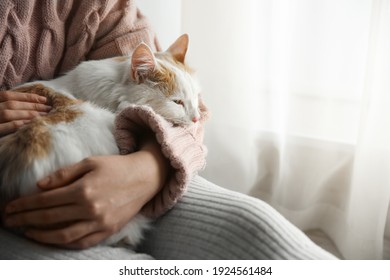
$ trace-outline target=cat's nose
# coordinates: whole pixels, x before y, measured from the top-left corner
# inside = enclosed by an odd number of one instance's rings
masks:
[[[199,118],[195,117],[193,117],[192,119],[192,123],[193,122],[195,123],[199,121]]]

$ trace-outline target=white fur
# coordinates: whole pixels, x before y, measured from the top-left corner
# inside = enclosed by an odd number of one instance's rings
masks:
[[[19,188],[19,195],[23,196],[39,192],[35,182],[44,177],[52,173],[62,167],[76,163],[87,157],[94,155],[109,155],[120,154],[115,142],[113,131],[114,114],[108,110],[97,107],[86,102],[75,106],[84,113],[73,122],[69,123],[61,123],[53,125],[48,125],[52,138],[52,144],[51,151],[47,157],[33,161],[32,166],[6,182],[2,182],[1,186],[11,189]],[[104,241],[104,244],[115,244],[121,241],[130,245],[135,246],[142,240],[143,232],[150,227],[151,220],[138,213],[130,222],[117,233]]]
[[[51,145],[48,157],[34,160],[31,168],[20,174],[21,175],[14,179],[19,180],[13,186],[20,186],[20,195],[24,196],[37,191],[35,184],[38,180],[52,173],[61,167],[67,166],[73,164],[93,155],[109,155],[120,154],[115,142],[113,131],[114,113],[86,102],[75,106],[84,113],[70,123],[60,123],[53,125],[47,125],[51,135]]]
[[[19,188],[19,195],[24,196],[38,191],[35,182],[57,170],[62,167],[76,163],[85,158],[94,155],[106,155],[119,154],[113,134],[113,124],[115,116],[115,112],[126,104],[130,103],[149,106],[168,120],[176,124],[191,124],[194,118],[199,119],[198,102],[198,87],[196,81],[187,73],[177,68],[173,65],[167,65],[176,75],[177,91],[167,98],[151,81],[146,80],[142,83],[138,83],[131,78],[130,58],[126,61],[119,62],[113,59],[83,62],[73,70],[63,76],[53,80],[28,83],[21,86],[37,84],[42,84],[66,96],[89,101],[79,104],[71,105],[84,113],[71,123],[60,123],[52,125],[47,125],[51,134],[51,145],[49,154],[46,158],[35,159],[30,167],[25,170],[21,170],[19,175],[4,182],[8,170],[0,170],[0,182],[3,187],[2,193],[10,193]],[[142,232],[149,227],[150,220],[143,216],[138,214],[119,232],[104,242],[111,244],[116,243],[122,240],[132,245],[136,245],[142,239]],[[174,103],[178,99],[182,100],[184,106]],[[157,63],[169,63],[159,60],[155,59]]]
[[[157,86],[153,85],[152,81],[147,80],[143,83],[139,84],[131,78],[131,60],[130,59],[120,62],[110,59],[84,62],[67,74],[57,79],[41,83],[49,87],[54,88],[71,96],[84,100],[88,100],[96,104],[113,112],[117,110],[119,106],[122,102],[150,106],[154,111],[173,123],[181,125],[187,125],[191,124],[194,118],[199,119],[198,100],[200,89],[199,85],[196,79],[188,73],[168,62],[156,58],[156,62],[163,64],[176,74],[176,83],[179,89],[167,98]],[[183,100],[184,106],[176,104],[173,100]]]

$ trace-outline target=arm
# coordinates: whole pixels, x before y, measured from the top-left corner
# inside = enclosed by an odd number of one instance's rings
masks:
[[[165,181],[168,167],[158,145],[154,142],[153,138],[148,137],[143,140],[139,151],[127,156],[109,156],[88,158],[74,165],[59,170],[48,177],[41,180],[37,185],[46,192],[16,200],[7,205],[5,212],[5,225],[10,226],[28,226],[27,236],[39,242],[58,245],[69,248],[85,248],[95,245],[120,229],[158,192]]]
[[[170,171],[162,188],[142,209],[143,213],[150,217],[158,217],[172,207],[183,194],[189,182],[194,175],[205,166],[205,158],[207,153],[207,149],[203,144],[203,123],[208,119],[208,111],[201,100],[199,106],[201,114],[201,118],[199,122],[189,127],[174,126],[158,115],[148,107],[134,105],[126,108],[116,117],[116,140],[119,148],[124,151],[131,150],[132,141],[127,141],[140,131],[151,130],[157,141],[163,154],[170,165]]]
[[[151,217],[157,217],[173,206],[184,191],[191,177],[204,166],[205,150],[202,144],[202,125],[189,128],[174,127],[152,111],[140,106],[136,106],[127,108],[121,115],[126,122],[121,122],[119,116],[117,122],[117,135],[118,143],[122,148],[126,148],[126,137],[120,139],[122,134],[132,130],[139,132],[151,129],[156,135],[156,139],[148,133],[141,139],[139,151],[125,156],[105,156],[89,158],[71,166],[59,170],[48,177],[41,180],[38,185],[44,192],[31,196],[18,199],[8,204],[5,211],[5,224],[12,227],[27,226],[26,235],[39,242],[57,245],[69,248],[85,248],[95,245],[120,229],[136,214],[142,209],[143,213]]]
[[[173,166],[172,158],[163,156],[162,142],[158,144],[152,137],[142,140],[140,151],[126,156],[118,156],[96,157],[84,160],[77,164],[60,170],[50,176],[50,182],[45,185],[43,180],[37,185],[45,191],[39,194],[19,199],[12,202],[7,206],[5,223],[10,226],[27,226],[27,233],[31,238],[41,242],[73,248],[85,248],[98,243],[118,230],[142,208],[144,212],[152,216],[158,216],[171,207],[183,191],[189,177],[189,173],[177,172],[191,165],[191,154],[188,158],[188,165]],[[123,21],[109,20],[124,14],[119,6],[112,7],[113,11],[103,16],[107,21],[100,31],[96,32],[96,39],[86,58],[94,59],[126,54],[141,41],[149,40],[151,45],[156,43],[153,34],[145,23],[143,18],[133,6],[133,1],[129,1],[130,6],[124,16],[135,15],[135,19],[128,18]],[[76,49],[81,51],[82,47],[73,44],[70,49],[66,52],[61,69],[66,70],[78,63]],[[190,147],[192,142],[199,143],[198,133],[183,131]],[[181,174],[185,177],[180,184],[168,184],[173,180],[180,178]],[[205,163],[194,164],[196,171]],[[169,128],[171,136],[175,135],[175,128]],[[80,39],[79,44],[87,44],[88,40]],[[175,190],[173,196],[169,195],[169,190]],[[159,205],[159,199],[165,197],[163,203]],[[130,29],[123,28],[123,22]],[[112,38],[110,34],[116,34]]]

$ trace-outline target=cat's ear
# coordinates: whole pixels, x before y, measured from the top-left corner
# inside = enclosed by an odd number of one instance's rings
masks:
[[[167,52],[171,53],[174,58],[178,61],[182,63],[184,63],[185,56],[188,48],[189,38],[187,34],[183,34],[168,48]]]
[[[131,64],[131,78],[138,83],[142,83],[149,74],[155,69],[156,63],[154,55],[152,51],[146,44],[142,43],[134,50],[134,51],[132,55]]]

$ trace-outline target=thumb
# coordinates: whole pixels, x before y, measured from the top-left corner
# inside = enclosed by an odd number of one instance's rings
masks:
[[[86,159],[75,164],[59,169],[53,173],[43,178],[37,182],[37,185],[40,189],[45,190],[53,189],[65,186],[75,181],[91,170],[93,168],[87,163]]]

